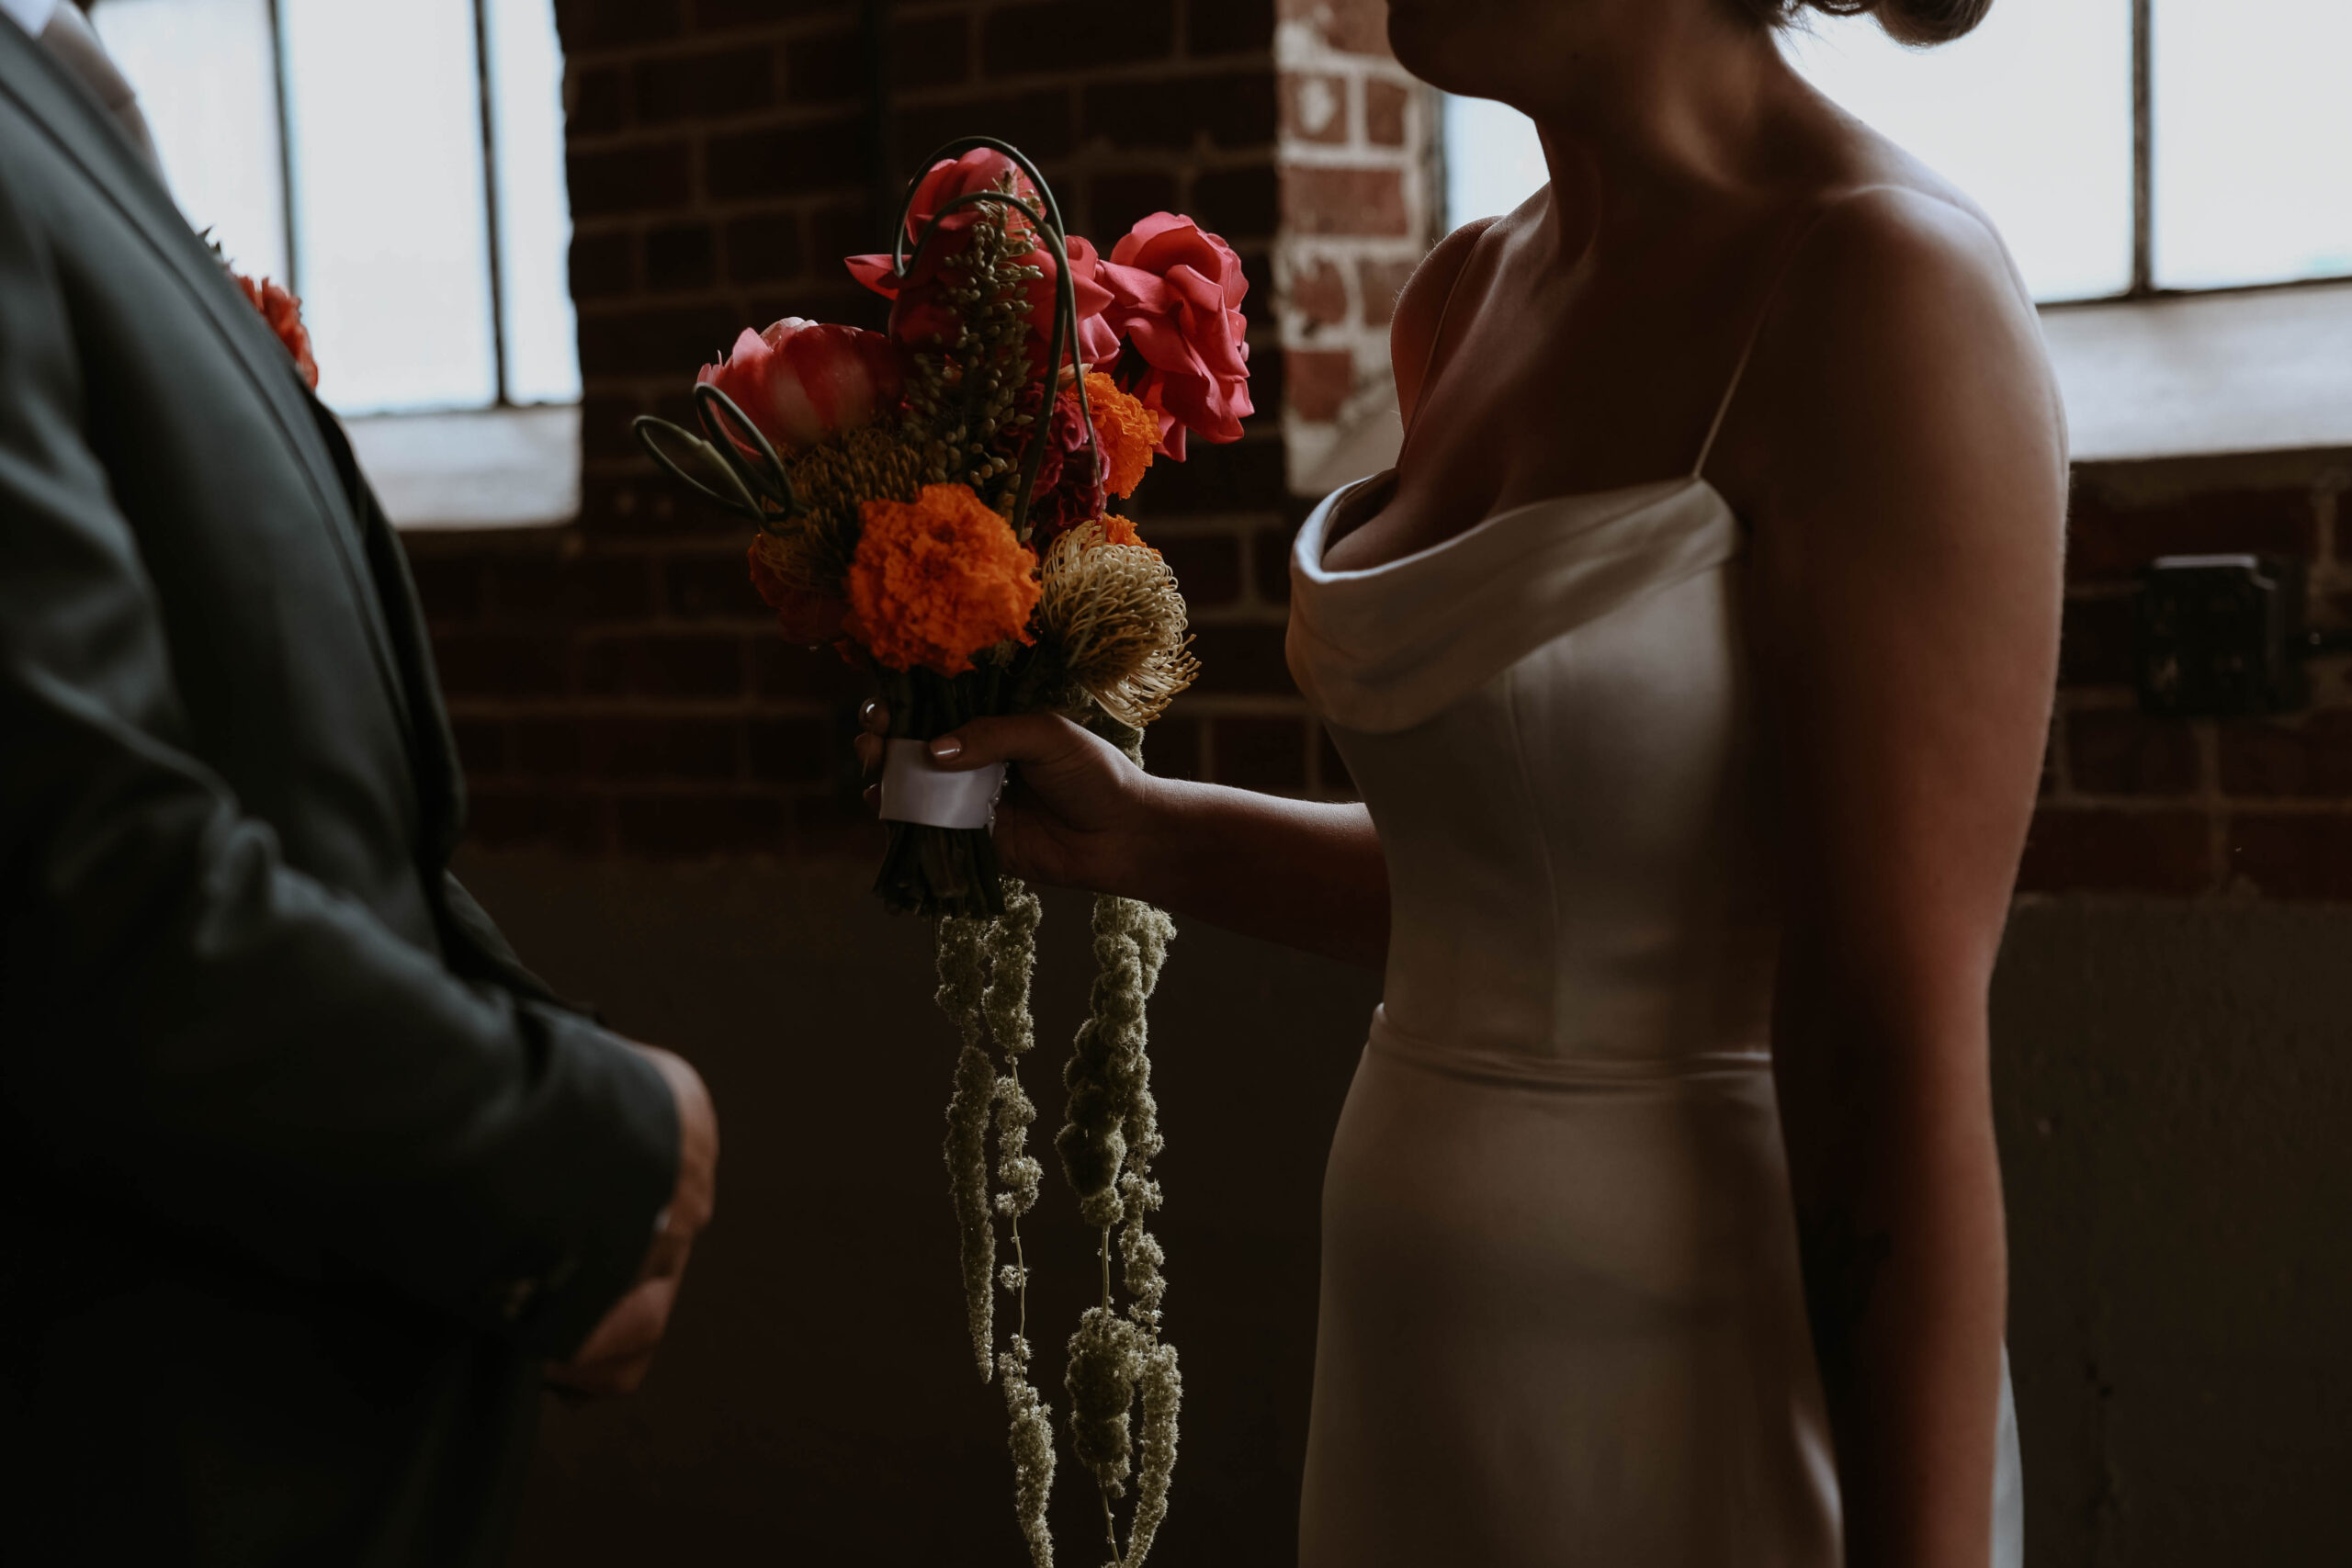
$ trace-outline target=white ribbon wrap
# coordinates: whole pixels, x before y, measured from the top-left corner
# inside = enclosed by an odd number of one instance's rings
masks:
[[[880,798],[880,818],[951,829],[989,829],[1007,770],[1002,763],[967,772],[945,772],[930,756],[927,742],[908,739],[888,740]]]

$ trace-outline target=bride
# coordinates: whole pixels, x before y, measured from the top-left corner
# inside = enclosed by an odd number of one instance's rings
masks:
[[[1436,86],[1517,105],[1540,126],[1553,180],[1519,209],[1444,240],[1405,289],[1392,333],[1405,442],[1396,468],[1332,494],[1301,529],[1293,562],[1292,671],[1335,738],[1367,806],[1315,805],[1148,776],[1087,733],[1050,716],[982,720],[933,744],[944,767],[1015,766],[995,829],[1009,870],[1035,881],[1135,896],[1239,931],[1386,969],[1325,1179],[1320,1321],[1299,1548],[1305,1568],[1590,1563],[1636,1567],[2017,1562],[2022,1531],[2004,1359],[2005,1253],[1987,1068],[1987,986],[2036,790],[2055,662],[2066,463],[2061,412],[2027,294],[1990,223],[1967,198],[1814,93],[1784,65],[1771,34],[1800,4],[1858,12],[1921,45],[1965,33],[1991,0],[1390,0],[1396,56]]]

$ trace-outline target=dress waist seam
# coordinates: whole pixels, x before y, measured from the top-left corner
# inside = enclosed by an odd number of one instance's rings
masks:
[[[1553,1058],[1499,1050],[1444,1045],[1402,1031],[1389,1021],[1384,1006],[1374,1010],[1366,1050],[1407,1066],[1464,1081],[1575,1092],[1653,1091],[1661,1087],[1744,1081],[1770,1073],[1771,1057],[1763,1050],[1734,1050],[1690,1053],[1655,1059]]]

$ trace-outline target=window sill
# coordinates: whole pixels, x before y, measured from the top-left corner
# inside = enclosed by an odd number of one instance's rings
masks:
[[[393,525],[403,529],[517,528],[564,524],[576,517],[580,507],[581,413],[576,405],[356,417],[345,422],[359,463]]]
[[[2352,446],[2352,283],[2053,308],[2041,312],[2045,334],[2066,402],[2074,458],[2079,462],[2114,462],[2165,457],[2300,450]]]

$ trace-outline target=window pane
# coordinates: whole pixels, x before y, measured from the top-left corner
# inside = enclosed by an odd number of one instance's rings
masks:
[[[1532,122],[1518,110],[1494,101],[1447,95],[1443,101],[1446,222],[1450,231],[1476,219],[1509,212],[1549,179],[1543,151]]]
[[[1968,39],[1931,51],[1904,50],[1869,20],[1820,17],[1783,35],[1785,51],[1797,69],[1826,94],[1937,170],[1978,201],[2000,228],[2037,299],[2084,299],[2122,292],[2132,281],[2132,178],[2131,0],[2007,0]],[[1546,178],[1532,125],[1515,110],[1480,100],[1447,98],[1445,121],[1449,223],[1510,209]]]
[[[2209,288],[2352,273],[2352,98],[2345,89],[2346,61],[2352,53],[2352,10],[2340,0],[2155,0],[2153,14],[2155,279],[2167,288]]]
[[[322,394],[343,412],[482,405],[496,399],[483,163],[473,15],[469,0],[280,0],[292,136],[298,279],[322,371]]]
[[[2037,299],[2079,299],[2122,292],[2132,281],[2132,130],[2131,0],[2006,0],[1975,32],[1954,43],[1928,51],[1904,50],[1866,19],[1816,18],[1809,28],[1783,35],[1791,61],[1821,90],[1978,200],[2000,229]],[[2191,4],[2226,10],[2245,0],[2189,0]]]
[[[91,15],[101,39],[139,96],[175,197],[193,226],[212,235],[239,270],[255,276],[287,277],[286,235],[274,63],[267,0],[105,0]]]
[[[562,65],[551,0],[488,0],[501,263],[509,399],[519,403],[572,401],[580,396],[575,318],[567,277],[571,230],[563,152]]]

